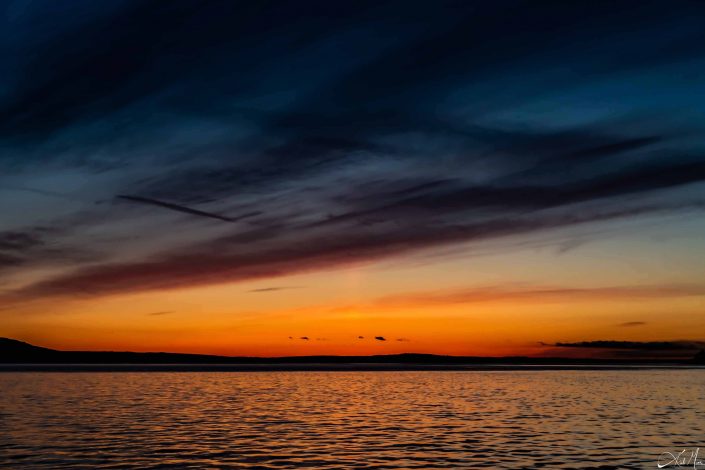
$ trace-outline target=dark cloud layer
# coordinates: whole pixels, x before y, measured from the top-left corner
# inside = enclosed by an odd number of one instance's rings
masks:
[[[616,349],[641,350],[673,350],[682,349],[691,350],[705,347],[705,342],[683,341],[661,341],[643,342],[625,341],[603,340],[587,341],[568,343],[559,342],[554,345],[558,347],[585,348]]]
[[[524,236],[531,233],[645,216],[701,211],[705,200],[705,152],[701,114],[704,102],[705,34],[700,21],[705,10],[703,2],[556,2],[336,2],[112,1],[100,2],[14,2],[3,7],[0,40],[0,192],[15,188],[33,188],[12,193],[19,216],[0,216],[0,270],[16,276],[51,259],[65,267],[5,296],[13,301],[55,295],[98,295],[265,278],[377,260],[449,244]],[[50,222],[53,232],[36,232]]]
[[[630,358],[640,358],[644,359],[657,358],[686,359],[692,358],[701,351],[705,350],[705,341],[682,340],[670,341],[647,341],[643,342],[637,341],[597,340],[593,341],[567,342],[555,343],[553,351],[557,351],[560,356],[560,350],[588,351],[595,357]]]

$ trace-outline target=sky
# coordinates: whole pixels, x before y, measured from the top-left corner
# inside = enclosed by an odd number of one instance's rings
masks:
[[[542,2],[388,1],[296,1],[0,1],[0,335],[58,349],[168,351],[234,355],[385,354],[404,352],[495,356],[508,355],[617,357],[689,355],[705,346],[705,39],[703,1]]]

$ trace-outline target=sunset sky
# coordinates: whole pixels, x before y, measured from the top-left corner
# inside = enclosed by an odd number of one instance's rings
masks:
[[[412,352],[466,355],[616,355],[699,349],[705,345],[705,2],[331,1],[31,1],[1,2],[0,51],[0,335],[58,349],[168,351],[234,355],[384,354]],[[593,341],[629,341],[612,348]]]

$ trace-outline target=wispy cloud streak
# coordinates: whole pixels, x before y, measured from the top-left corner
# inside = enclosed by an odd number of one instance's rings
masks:
[[[143,197],[124,195],[119,195],[115,198],[142,204],[150,205],[164,208],[183,213],[220,220],[228,222],[234,222],[238,219],[235,219],[212,213],[199,210],[180,205]]]

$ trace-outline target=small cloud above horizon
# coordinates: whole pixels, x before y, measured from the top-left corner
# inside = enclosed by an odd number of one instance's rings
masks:
[[[303,288],[300,286],[271,286],[273,287],[268,287],[252,289],[245,292],[252,293],[260,293],[273,292],[277,291],[286,290],[296,289]]]
[[[144,315],[151,316],[159,316],[166,315],[174,313],[174,311],[159,311],[155,312],[147,313]]]
[[[626,322],[618,324],[617,326],[622,327],[632,327],[643,326],[647,324],[646,322],[640,321],[629,321],[631,322]]]
[[[386,341],[386,338],[382,336],[377,336],[376,335],[375,340],[382,341]]]

